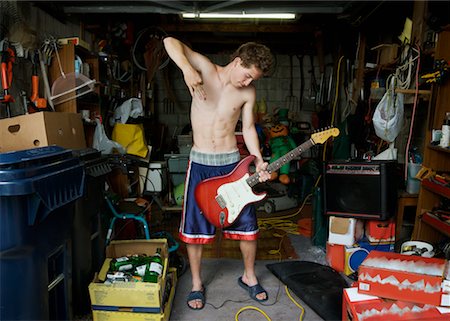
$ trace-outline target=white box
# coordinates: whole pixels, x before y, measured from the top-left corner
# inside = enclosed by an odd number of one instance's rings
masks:
[[[362,221],[354,218],[347,218],[331,216],[329,218],[329,233],[328,242],[332,244],[337,244],[351,246],[363,237],[364,231],[364,225]]]
[[[162,192],[167,184],[167,171],[166,162],[163,161],[159,162],[157,161],[149,163],[149,168],[139,167],[140,185],[142,192]]]

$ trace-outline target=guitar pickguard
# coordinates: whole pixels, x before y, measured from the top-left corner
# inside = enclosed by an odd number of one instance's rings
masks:
[[[228,213],[227,221],[230,225],[238,216],[242,210],[247,204],[262,200],[266,195],[258,195],[254,194],[251,187],[247,184],[246,180],[249,176],[248,172],[238,180],[233,182],[223,184],[217,189],[217,193],[216,200],[221,208],[227,207]]]

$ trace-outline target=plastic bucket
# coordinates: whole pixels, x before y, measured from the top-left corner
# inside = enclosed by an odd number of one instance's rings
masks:
[[[416,178],[415,177],[419,171],[421,167],[421,164],[413,163],[408,163],[408,171],[406,187],[406,191],[410,194],[415,194],[419,193],[420,187],[420,182],[421,181]]]

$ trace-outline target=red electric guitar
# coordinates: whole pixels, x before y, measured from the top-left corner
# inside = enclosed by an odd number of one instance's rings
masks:
[[[238,164],[229,174],[207,179],[198,184],[195,191],[195,198],[201,210],[210,223],[220,228],[224,228],[230,226],[238,217],[244,207],[248,204],[262,200],[266,195],[266,193],[256,194],[252,192],[252,187],[259,183],[259,174],[255,173],[250,176],[248,172],[249,165],[253,162],[255,156],[251,155],[243,159]],[[335,137],[339,135],[339,129],[335,128],[330,128],[311,135],[310,139],[278,159],[274,162],[268,165],[267,170],[271,172],[275,171],[314,145],[323,143],[331,136]]]

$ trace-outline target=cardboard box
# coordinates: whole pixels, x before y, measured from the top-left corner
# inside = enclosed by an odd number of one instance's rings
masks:
[[[365,222],[365,231],[366,236],[370,242],[376,242],[374,243],[385,242],[391,242],[395,241],[395,223],[393,219],[386,221],[369,220]]]
[[[339,272],[343,272],[345,267],[344,260],[344,253],[345,253],[343,245],[335,244],[330,244],[328,241],[326,244],[326,259],[329,266]]]
[[[171,275],[172,285],[170,291],[169,297],[163,308],[163,311],[160,313],[150,313],[130,312],[125,309],[121,309],[116,311],[98,310],[93,310],[93,320],[96,321],[167,321],[169,320],[176,289],[177,279],[177,274],[175,268],[170,268],[168,275]]]
[[[70,149],[81,149],[86,148],[86,144],[83,125],[80,114],[73,113],[53,112],[38,112],[31,114],[18,116],[0,120],[0,152],[16,151],[52,145],[56,145]]]
[[[450,309],[429,305],[400,301],[387,300],[374,296],[358,293],[358,287],[344,289],[342,316],[342,321],[387,321],[439,321],[450,320]]]
[[[367,257],[360,266],[358,279],[359,283],[359,292],[366,294],[379,296],[385,298],[435,305],[450,306],[450,274],[448,261],[443,259],[421,257],[404,255],[396,253],[375,251],[371,251]]]
[[[328,242],[332,244],[337,244],[351,246],[363,237],[364,229],[363,222],[354,218],[349,218],[330,216],[329,219],[329,231]]]
[[[163,239],[154,239],[150,240],[135,240],[113,241],[106,249],[106,259],[102,267],[100,274],[96,274],[93,281],[89,286],[89,291],[92,307],[96,310],[110,309],[111,307],[138,308],[144,312],[157,313],[161,313],[163,294],[163,289],[165,288],[168,265],[168,251],[167,240]],[[119,282],[111,284],[103,284],[101,274],[105,275],[109,267],[110,259],[135,254],[146,254],[150,256],[155,254],[157,248],[161,248],[161,253],[164,263],[164,268],[160,279],[158,283],[141,282]]]

